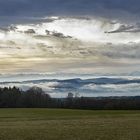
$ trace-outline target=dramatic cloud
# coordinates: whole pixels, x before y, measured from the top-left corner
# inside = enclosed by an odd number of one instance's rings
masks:
[[[110,71],[116,72],[126,71],[129,67],[130,72],[135,71],[139,68],[140,50],[140,41],[139,37],[140,33],[138,32],[139,28],[139,24],[131,25],[113,21],[108,19],[102,18],[95,18],[55,17],[49,17],[43,19],[46,20],[39,23],[25,24],[19,24],[0,28],[0,67],[1,65],[0,71],[1,73],[6,72],[61,72],[78,73],[79,70],[82,73],[94,73],[101,72],[101,73]],[[114,65],[117,70],[114,71]]]
[[[140,10],[139,5],[140,4],[139,0],[116,0],[118,1],[110,0],[78,0],[74,1],[68,0],[17,0],[0,0],[0,5],[0,73],[35,72],[53,72],[55,73],[59,72],[76,73],[82,72],[80,73],[104,73],[108,72],[113,73],[122,73],[129,69],[130,73],[134,71],[138,71],[140,62],[139,63],[140,57],[140,23],[139,14]]]

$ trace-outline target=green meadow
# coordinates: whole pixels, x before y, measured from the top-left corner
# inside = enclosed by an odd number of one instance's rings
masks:
[[[76,110],[54,109],[0,109],[0,140],[140,140],[140,111],[108,111]]]

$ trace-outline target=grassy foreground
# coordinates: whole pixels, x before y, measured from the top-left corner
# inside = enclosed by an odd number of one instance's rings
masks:
[[[140,111],[92,111],[74,110],[52,109],[0,109],[0,140],[140,140]]]

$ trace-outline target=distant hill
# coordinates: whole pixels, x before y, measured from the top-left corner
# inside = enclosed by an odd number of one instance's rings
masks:
[[[40,83],[53,82],[64,83],[62,84],[66,83],[69,84],[67,83],[72,84],[78,84],[82,85],[87,84],[98,84],[96,85],[105,84],[127,84],[136,83],[140,83],[140,79],[129,79],[125,78],[127,79],[123,78],[111,78],[103,77],[101,78],[85,79],[76,78],[74,79],[68,79],[64,80],[54,79],[46,79],[34,80],[30,80],[19,82],[20,81],[12,82],[0,82],[0,84],[16,83],[32,83],[36,84]]]

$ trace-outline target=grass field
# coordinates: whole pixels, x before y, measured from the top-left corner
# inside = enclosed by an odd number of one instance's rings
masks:
[[[140,111],[93,111],[73,110],[51,109],[0,109],[0,140],[140,140]]]

